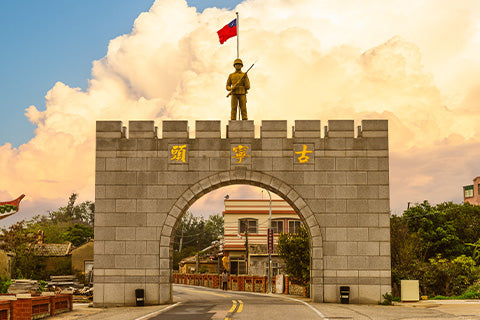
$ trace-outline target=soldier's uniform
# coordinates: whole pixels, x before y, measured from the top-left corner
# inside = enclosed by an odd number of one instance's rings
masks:
[[[247,74],[242,80],[244,74],[240,69],[229,75],[226,86],[228,91],[242,78],[241,82],[233,89],[231,96],[231,120],[236,120],[237,107],[240,107],[242,120],[248,120],[246,105],[246,98],[247,90],[250,89],[250,83]],[[241,59],[236,59],[234,62],[234,67],[237,63],[243,66]]]

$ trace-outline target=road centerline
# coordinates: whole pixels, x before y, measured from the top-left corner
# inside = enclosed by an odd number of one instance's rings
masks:
[[[239,306],[237,310],[237,314],[238,313],[242,312],[244,304],[242,300],[238,300],[239,304]]]
[[[236,300],[232,300],[233,304],[230,310],[229,309],[229,313],[234,313],[236,308],[237,308],[237,304]]]
[[[235,313],[240,312],[243,310],[243,302],[240,300],[232,300],[233,304],[229,311],[228,312],[224,320],[231,320],[231,319]]]

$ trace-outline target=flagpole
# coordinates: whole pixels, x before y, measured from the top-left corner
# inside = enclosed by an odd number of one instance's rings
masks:
[[[237,19],[236,23],[237,31],[237,60],[239,57],[239,15],[237,11],[236,13]]]

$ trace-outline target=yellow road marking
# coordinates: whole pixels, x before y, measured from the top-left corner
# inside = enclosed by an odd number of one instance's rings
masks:
[[[235,309],[237,304],[236,300],[232,300],[233,304],[230,310],[229,309],[229,313],[235,312],[234,311]]]
[[[241,312],[243,309],[243,304],[244,306],[243,301],[239,300],[238,299],[239,305],[239,309],[238,307],[237,313]]]
[[[199,293],[212,295],[216,296],[227,297],[231,297],[230,295],[226,294],[222,294],[216,293],[200,290],[187,289],[183,289],[183,290],[193,292]]]
[[[232,300],[233,304],[231,308],[226,315],[233,316],[233,315],[236,311],[237,313],[242,311],[243,309],[243,301],[239,300]],[[231,320],[231,318],[227,317],[223,320]],[[238,309],[237,307],[238,305]]]

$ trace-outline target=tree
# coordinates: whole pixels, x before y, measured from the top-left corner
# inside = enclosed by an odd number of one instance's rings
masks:
[[[464,255],[462,255],[452,260],[443,258],[440,255],[435,258],[429,259],[429,263],[425,270],[422,280],[424,286],[428,288],[429,292],[433,295],[444,295],[448,296],[453,295],[459,295],[464,292],[464,290],[475,282],[478,278],[480,274],[479,269],[475,267],[475,263],[473,259]]]
[[[463,254],[471,256],[473,253],[473,248],[464,244],[467,243],[475,243],[480,237],[480,206],[473,206],[469,204],[455,204],[451,202],[447,202],[432,206],[425,200],[423,203],[406,210],[403,215],[408,224],[409,233],[416,233],[422,241],[419,243],[425,251],[425,258],[434,258],[439,254],[446,258],[454,258]]]
[[[68,201],[67,206],[61,207],[55,211],[51,211],[48,216],[50,221],[52,221],[55,225],[63,222],[72,223],[79,223],[93,227],[94,223],[94,215],[95,207],[93,202],[87,201],[83,202],[78,205],[74,205],[78,197],[78,194],[72,193]]]
[[[424,262],[425,251],[421,245],[421,240],[417,234],[409,232],[407,220],[403,217],[395,216],[391,216],[391,251],[392,273],[393,294],[398,296],[400,292],[399,289],[400,280],[413,279],[420,279]]]
[[[6,251],[14,253],[15,257],[13,262],[12,271],[12,276],[15,278],[29,278],[40,279],[44,265],[41,263],[43,262],[41,258],[35,256],[32,249],[32,245],[36,242],[36,235],[29,232],[25,225],[25,221],[20,221],[6,229],[2,229],[2,237],[1,248]]]
[[[75,242],[74,245],[78,246],[88,241],[88,238],[93,238],[94,204],[89,201],[86,201],[76,205],[75,202],[78,196],[74,192],[69,198],[67,205],[56,210],[48,212],[48,216],[42,215],[37,215],[31,220],[26,222],[26,226],[29,233],[37,234],[41,230],[43,233],[43,243],[64,243],[73,237]],[[79,240],[82,236],[84,240]],[[68,229],[73,228],[73,230]]]
[[[186,257],[194,255],[201,250],[206,248],[211,245],[213,241],[218,239],[218,236],[223,234],[224,220],[222,216],[218,214],[209,216],[208,220],[205,220],[204,217],[195,217],[191,212],[187,212],[182,218],[178,225],[175,233],[173,249],[174,249],[173,260],[173,268],[178,270],[178,263]]]
[[[70,241],[77,246],[86,242],[89,238],[93,238],[93,227],[94,203],[87,201],[76,205],[77,194],[72,194],[69,198],[67,205],[56,210],[49,212],[48,216],[39,215],[28,221],[22,221],[11,226],[7,229],[2,229],[1,242],[2,249],[15,253],[12,271],[13,276],[19,278],[25,277],[35,279],[42,279],[46,277],[44,265],[44,258],[36,256],[33,251],[33,246],[38,240],[39,235],[42,234],[43,243],[65,243],[65,241]],[[58,273],[70,273],[70,268],[68,263],[60,263],[57,266]]]
[[[480,271],[478,266],[480,241],[480,206],[474,206],[470,204],[455,204],[451,202],[446,202],[432,206],[426,201],[407,209],[402,216],[391,216],[391,242],[392,276],[394,290],[399,284],[401,279],[420,279],[420,287],[425,295],[442,294],[459,294],[480,277]]]
[[[66,232],[62,234],[62,238],[67,241],[71,242],[73,245],[77,247],[82,245],[92,239],[94,235],[94,231],[92,227],[87,226],[77,223],[76,223],[72,226],[68,227],[68,228]]]
[[[285,270],[292,279],[300,284],[305,285],[309,284],[310,278],[310,245],[309,247],[310,240],[309,235],[305,227],[303,226],[298,229],[296,233],[283,233],[279,235],[278,246],[279,255],[285,261]]]

